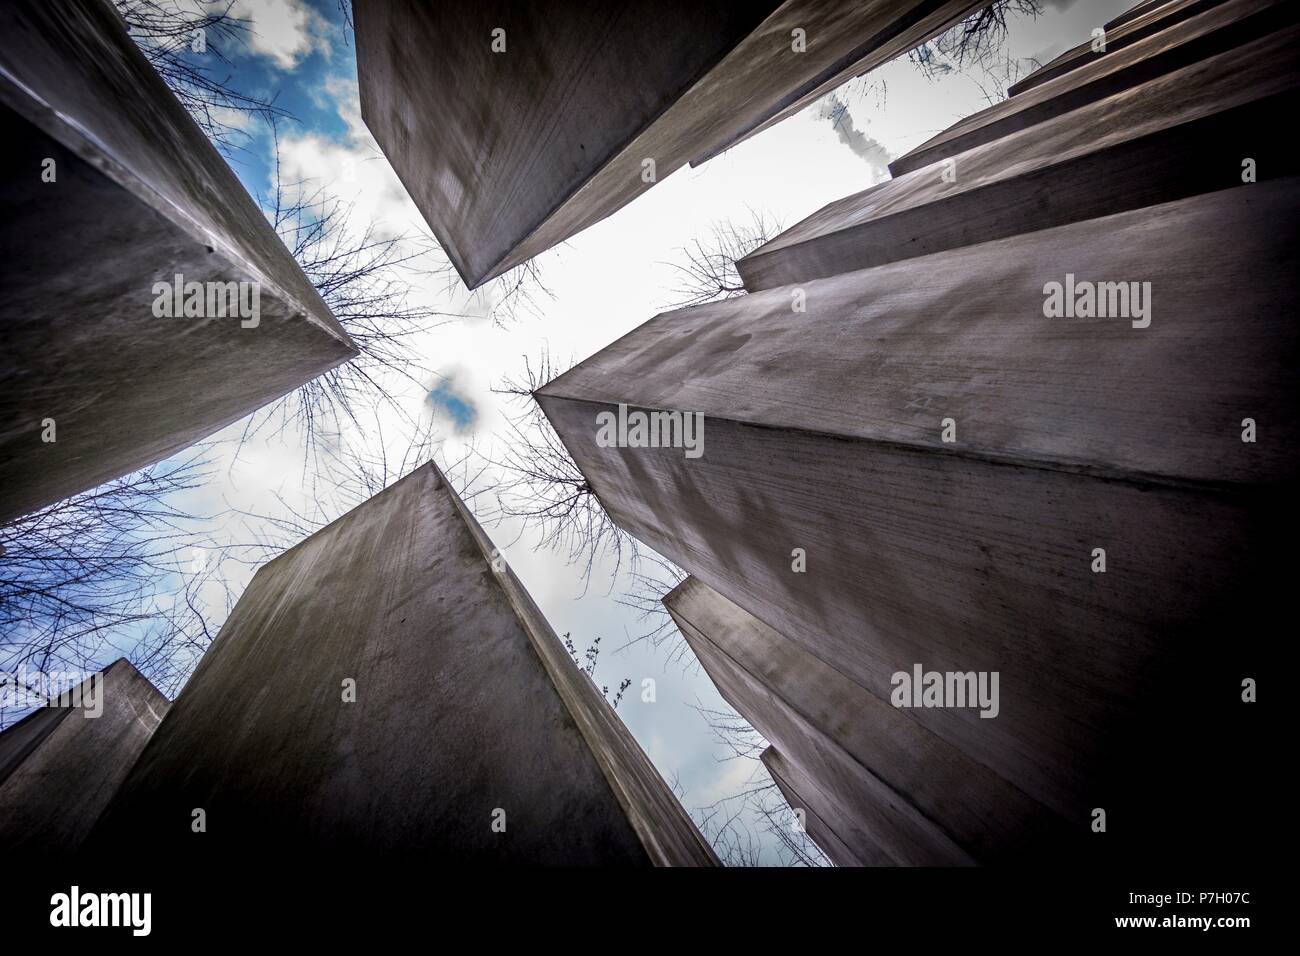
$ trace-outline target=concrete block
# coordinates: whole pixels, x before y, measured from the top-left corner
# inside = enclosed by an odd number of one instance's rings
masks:
[[[862,64],[902,52],[951,20],[952,11],[977,3],[928,0],[853,2],[849,0],[771,0],[742,4],[641,0],[616,4],[590,2],[529,6],[503,0],[429,3],[367,0],[355,4],[359,86],[365,121],[466,284],[472,289],[609,216],[677,169],[795,110],[825,84]]]
[[[749,129],[724,142],[719,142],[690,163],[695,167],[803,110],[849,81],[864,75],[945,32],[987,5],[989,0],[932,0],[932,2],[910,4],[910,9],[904,9],[879,33],[873,35],[842,55],[818,76],[805,83],[802,89],[791,92],[770,106],[763,116]],[[853,29],[837,33],[824,33],[817,38],[819,43],[834,44],[839,50],[863,34],[856,22]],[[860,13],[879,20],[887,13],[888,4],[866,4],[857,8]]]
[[[1143,0],[1105,23],[1104,28],[1108,31],[1119,27],[1137,18],[1145,15],[1159,8],[1170,4],[1171,0]]]
[[[84,683],[70,695],[73,702],[89,701],[98,694],[102,711],[93,717],[86,708],[66,705],[41,707],[0,734],[0,853],[11,861],[69,854],[79,846],[134,763],[168,709],[169,701],[125,659],[119,659],[94,678],[93,690]]]
[[[235,176],[136,48],[111,5],[100,0],[20,0],[0,6],[0,124],[4,135],[0,243],[6,271],[0,306],[5,348],[0,355],[0,523],[165,458],[355,355],[356,350]],[[158,317],[154,283],[172,284],[179,273],[187,283],[244,283],[249,317]],[[258,290],[258,325],[251,327],[252,292]],[[54,420],[54,442],[45,441],[47,418]]]
[[[862,831],[851,819],[844,822],[845,829],[855,841],[853,847],[846,843],[826,821],[821,814],[829,812],[825,805],[821,805],[821,812],[813,805],[825,800],[820,791],[797,767],[790,765],[774,747],[767,747],[760,756],[761,761],[792,811],[802,811],[802,823],[805,832],[835,866],[840,867],[895,865],[891,857],[872,842],[870,835]],[[811,801],[800,794],[797,786],[803,786],[813,797]]]
[[[660,315],[539,390],[536,398],[616,523],[877,697],[890,698],[892,675],[921,662],[928,670],[1001,672],[1002,709],[996,720],[958,709],[909,709],[906,715],[1071,821],[1080,819],[1136,767],[1148,776],[1181,746],[1153,756],[1133,727],[1183,719],[1230,748],[1245,716],[1236,689],[1260,662],[1259,640],[1282,592],[1275,556],[1295,532],[1296,428],[1287,403],[1296,390],[1295,251],[1286,237],[1300,214],[1300,182],[1257,184],[806,284],[807,314],[791,311],[791,290],[781,289]],[[1155,291],[1151,325],[1136,329],[1128,319],[1048,319],[1043,286],[1068,270],[1081,277],[1147,280]],[[688,459],[681,448],[601,447],[596,416],[622,403],[633,409],[693,411],[705,415],[703,456]],[[1245,417],[1271,423],[1268,443],[1242,443]],[[1091,570],[1099,546],[1111,562],[1103,574]],[[795,548],[806,550],[807,571],[792,569]],[[956,422],[955,442],[943,441],[944,418]]]
[[[1300,105],[1300,74],[1293,54],[1300,37],[1300,26],[1293,26],[960,154],[940,164],[919,169],[828,205],[737,262],[747,290],[759,291],[1142,207],[1242,184],[1244,157],[1255,158],[1259,179],[1284,176],[1300,170],[1281,119]]]
[[[896,177],[1092,103],[1295,23],[1298,15],[1294,6],[1279,0],[1231,0],[1103,57],[1098,58],[966,118],[890,163],[890,172]]]
[[[855,830],[839,832],[838,840],[854,846],[856,833],[866,832],[871,843],[854,855],[866,860],[882,849],[893,863],[908,865],[958,865],[1069,858],[1082,842],[1083,828],[1070,829],[1064,820],[923,727],[692,576],[663,598],[663,603],[722,696],[789,760],[802,768],[816,793],[804,788],[804,796],[815,802],[826,825],[835,830],[845,817],[856,821]]]
[[[1111,54],[1180,22],[1214,7],[1225,0],[1175,0],[1171,2],[1138,6],[1102,26],[1106,33],[1105,51],[1095,49],[1091,35],[1084,41],[1035,70],[1007,88],[1008,96],[1014,97],[1040,84],[1093,61]]]
[[[260,569],[90,840],[101,849],[142,840],[157,851],[193,859],[289,853],[297,857],[406,856],[446,863],[665,865],[711,865],[716,858],[642,751],[585,674],[578,670],[537,608],[435,466],[428,463]],[[191,829],[195,809],[205,812],[206,833]],[[345,698],[354,680],[355,702]]]

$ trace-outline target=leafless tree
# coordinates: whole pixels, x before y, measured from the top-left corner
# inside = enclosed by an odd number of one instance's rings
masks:
[[[600,636],[596,637],[583,653],[581,661],[570,633],[566,632],[562,638],[563,645],[573,661],[584,674],[595,684],[595,672],[600,652]],[[631,684],[631,678],[624,677],[611,699],[609,687],[605,685],[600,686],[601,693],[614,709],[618,707],[626,691]]]
[[[293,435],[302,442],[304,475],[327,476],[354,466],[360,451],[352,439],[381,408],[414,433],[423,426],[392,392],[394,385],[424,387],[438,374],[421,361],[415,338],[465,315],[440,310],[418,299],[418,287],[453,271],[432,239],[422,235],[386,233],[373,223],[354,223],[354,207],[334,197],[323,183],[286,182],[282,174],[277,124],[270,123],[275,150],[272,193],[263,203],[269,219],[308,279],[358,348],[360,356],[315,378],[248,419],[241,442],[263,432]],[[503,326],[536,307],[539,297],[549,295],[536,262],[529,262],[502,276],[485,294],[491,296],[493,322]]]
[[[413,285],[446,266],[429,263],[434,244],[423,236],[384,234],[373,223],[355,223],[351,206],[331,196],[324,185],[284,181],[281,168],[278,122],[290,115],[269,100],[239,91],[229,71],[233,64],[222,48],[246,42],[249,24],[232,13],[233,3],[196,0],[115,0],[135,40],[169,88],[217,146],[230,147],[235,129],[224,117],[230,113],[263,119],[272,136],[275,160],[272,195],[262,203],[273,225],[309,280],[360,349],[359,358],[319,376],[249,422],[249,436],[272,422],[278,429],[292,425],[302,428],[305,458],[315,456],[322,437],[337,438],[376,402],[405,415],[381,380],[385,376],[427,380],[431,373],[419,365],[410,344],[411,337],[447,320],[449,316],[413,302]],[[507,311],[540,288],[536,267],[529,267],[500,294]],[[350,24],[350,4],[341,2],[341,16]],[[201,36],[202,53],[192,48]]]
[[[632,640],[647,638],[654,644],[675,632],[657,600],[682,577],[669,563],[655,555],[649,572],[638,575],[642,549],[638,542],[614,523],[533,396],[535,391],[564,372],[545,350],[536,361],[525,356],[522,376],[506,378],[494,391],[511,397],[516,411],[509,417],[506,449],[492,462],[502,473],[499,517],[519,519],[524,530],[537,530],[541,546],[564,553],[570,563],[580,565],[587,585],[597,560],[606,556],[613,559],[613,578],[626,566],[637,582],[624,602],[642,612],[642,620],[651,621],[650,629]],[[709,233],[681,250],[686,261],[674,264],[680,279],[668,308],[693,306],[746,293],[734,263],[781,231],[781,224],[766,213],[751,211],[748,223],[719,222]],[[658,594],[651,592],[676,575]]]
[[[400,459],[389,460],[381,434],[371,455],[357,455],[331,495],[309,495],[306,509],[281,498],[276,513],[254,514],[235,510],[201,517],[183,508],[177,499],[205,485],[211,475],[207,445],[181,459],[166,461],[53,504],[0,529],[0,684],[18,670],[94,672],[124,654],[167,696],[174,696],[208,648],[237,598],[232,584],[240,568],[253,569],[302,540],[346,510],[368,499],[435,453],[431,425],[426,425]],[[487,490],[470,454],[443,468],[468,501]],[[219,542],[212,525],[220,518],[243,522]],[[0,727],[30,708],[0,708]]]
[[[181,616],[172,614],[177,594],[184,590],[187,570],[206,545],[207,520],[184,509],[177,499],[206,482],[209,472],[203,447],[181,459],[164,461],[23,516],[0,529],[0,671],[10,674],[23,667],[37,671],[95,671],[122,654],[118,642],[131,643],[171,615],[171,625],[182,625]]]
[[[762,820],[761,827],[776,840],[778,857],[787,865],[811,867],[827,867],[831,863],[824,853],[808,835],[804,823],[795,813],[777,787],[773,784],[751,795],[752,811]]]
[[[630,583],[623,593],[616,598],[617,602],[635,613],[637,630],[616,650],[620,651],[639,643],[646,643],[656,650],[665,650],[666,661],[688,664],[694,661],[689,648],[662,602],[664,596],[685,579],[687,573],[665,557],[644,549],[637,567],[629,573]]]
[[[754,867],[767,865],[821,867],[828,866],[829,861],[798,823],[798,818],[756,761],[754,771],[737,792],[706,805],[691,809],[692,819],[726,866]],[[768,843],[775,851],[775,860],[766,855],[760,833],[771,834]]]
[[[354,26],[352,6],[351,0],[337,0],[338,6],[344,23],[350,32],[354,30]]]
[[[523,319],[541,317],[544,302],[553,298],[553,294],[546,284],[541,264],[534,258],[506,272],[482,288],[478,294],[493,324],[499,328],[507,328]],[[448,264],[446,271],[449,291],[459,280]]]
[[[1015,82],[1024,71],[1038,66],[1037,62],[1012,59],[1004,50],[1008,29],[1008,18],[1023,16],[1037,17],[1043,12],[1044,0],[995,0],[946,32],[909,52],[909,60],[927,76],[933,77],[960,70],[976,78],[990,104],[1005,97],[1005,87]]]
[[[645,548],[613,521],[533,395],[540,387],[565,372],[545,350],[536,360],[524,355],[522,376],[506,378],[494,391],[509,396],[516,410],[508,418],[506,448],[491,462],[500,472],[498,517],[519,519],[522,532],[532,530],[539,535],[539,546],[561,552],[571,564],[581,565],[584,583],[588,586],[597,561],[604,557],[612,558],[611,588],[626,567],[632,584],[617,600],[635,611],[641,628],[618,649],[646,640],[654,647],[668,646],[670,660],[689,660],[688,649],[659,599],[686,576],[668,560]],[[749,222],[738,224],[728,221],[715,224],[708,235],[682,249],[685,261],[673,264],[680,278],[668,308],[687,307],[746,293],[734,263],[781,231],[781,224],[768,214],[751,210]]]
[[[776,236],[782,229],[781,223],[766,213],[751,209],[749,222],[726,220],[714,224],[706,236],[694,238],[689,245],[680,248],[684,262],[670,263],[677,272],[677,281],[666,307],[672,309],[688,307],[745,294],[746,291],[735,263]]]
[[[757,761],[768,744],[759,733],[742,717],[730,709],[719,710],[705,707],[698,703],[694,709],[700,714],[718,746],[725,752],[723,760],[739,758]]]
[[[228,552],[225,548],[213,546],[202,552],[202,558],[183,576],[181,585],[173,591],[168,602],[157,604],[136,644],[130,650],[128,656],[134,666],[166,696],[174,699],[216,637],[221,624],[228,616],[238,597],[224,566]]]
[[[380,409],[370,409],[366,430],[373,440],[366,444],[350,447],[348,456],[329,466],[328,481],[304,487],[302,496],[292,499],[276,492],[274,509],[264,510],[231,509],[241,522],[241,533],[236,536],[242,543],[228,548],[232,559],[253,567],[305,539],[348,511],[360,505],[424,463],[440,457],[441,445],[432,422],[422,423],[411,437],[404,435],[400,445],[404,449],[400,457],[390,458]],[[463,456],[440,467],[466,503],[492,490],[476,451],[471,447]]]
[[[777,863],[787,866],[827,866],[829,861],[807,834],[802,824],[758,759],[768,745],[761,735],[740,716],[730,709],[719,710],[697,705],[695,709],[700,713],[715,740],[723,749],[722,763],[737,760],[753,763],[752,771],[739,791],[694,810],[693,817],[726,865],[762,865],[761,842],[754,836],[755,829],[769,833],[775,846]]]
[[[237,89],[232,82],[232,62],[226,50],[247,43],[249,24],[231,13],[233,2],[204,2],[200,0],[113,0],[134,41],[182,105],[214,144],[227,153],[242,142],[238,137],[241,118],[272,120],[290,115],[271,98],[255,96]]]
[[[638,542],[613,522],[532,394],[562,371],[553,362],[546,350],[535,363],[525,355],[523,376],[505,379],[494,391],[511,397],[517,409],[507,420],[508,431],[503,452],[489,461],[499,472],[497,518],[519,519],[522,531],[535,531],[540,536],[539,546],[565,554],[569,563],[581,566],[584,582],[589,584],[596,561],[605,555],[614,561],[613,576],[626,564],[635,570],[640,553]]]
[[[247,419],[240,444],[261,433],[290,434],[302,442],[304,471],[324,476],[357,453],[348,438],[367,426],[376,409],[385,409],[415,432],[421,425],[392,392],[392,386],[404,383],[423,387],[435,374],[421,363],[413,338],[451,319],[446,314],[415,300],[415,286],[423,277],[430,248],[415,236],[382,233],[374,223],[356,224],[352,206],[332,196],[322,184],[282,180],[277,136],[272,195],[263,203],[271,222],[308,279],[357,346],[360,356],[315,378]]]

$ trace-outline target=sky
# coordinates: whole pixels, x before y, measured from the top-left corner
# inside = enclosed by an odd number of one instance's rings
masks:
[[[491,322],[492,293],[470,294],[444,271],[415,279],[417,300],[457,317],[426,331],[410,342],[433,374],[420,383],[391,382],[394,397],[411,416],[434,424],[443,443],[439,461],[456,461],[470,445],[489,455],[505,436],[505,399],[491,389],[546,349],[562,366],[590,355],[664,309],[671,300],[683,247],[718,223],[747,221],[757,212],[790,226],[826,204],[886,179],[885,162],[986,105],[993,88],[986,76],[958,70],[933,79],[901,59],[831,94],[847,110],[833,115],[827,98],[696,169],[679,169],[618,212],[536,259],[550,296],[504,327]],[[646,629],[634,611],[618,602],[631,585],[626,574],[598,564],[589,586],[564,557],[537,547],[536,537],[509,521],[493,524],[485,501],[479,518],[559,634],[570,634],[580,653],[598,637],[602,640],[595,681],[615,688],[625,676],[633,681],[617,712],[688,809],[694,812],[767,781],[758,761],[728,756],[699,711],[730,711],[678,639],[653,648],[646,641],[622,647]],[[225,48],[232,85],[249,94],[271,97],[294,118],[279,123],[280,164],[285,180],[312,182],[353,206],[353,222],[372,224],[385,235],[427,236],[430,232],[360,119],[353,42],[334,0],[236,0],[233,11],[250,25],[246,44]],[[338,507],[319,502],[305,485],[301,435],[263,435],[235,450],[245,423],[236,423],[212,439],[213,478],[186,503],[200,513],[274,515],[286,508]],[[1088,38],[1090,31],[1132,4],[1132,0],[1048,0],[1040,18],[1012,18],[1004,52],[1015,62],[1044,61]],[[273,139],[263,123],[230,117],[245,130],[229,157],[238,177],[256,198],[272,191]],[[410,438],[395,415],[363,437],[399,460]],[[750,820],[764,863],[780,862],[775,842]],[[232,540],[251,533],[247,516],[216,532]],[[235,566],[227,583],[237,595],[255,569]],[[646,677],[656,682],[656,700],[647,704],[637,692]],[[435,252],[428,260],[431,271],[441,263]]]

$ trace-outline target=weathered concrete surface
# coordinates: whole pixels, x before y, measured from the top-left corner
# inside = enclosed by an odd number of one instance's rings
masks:
[[[663,598],[665,607],[723,697],[788,760],[801,766],[811,784],[799,791],[819,808],[820,819],[863,861],[885,852],[890,862],[906,865],[959,865],[1018,862],[1048,858],[1059,862],[1077,855],[1084,833],[952,746],[692,576]],[[857,843],[864,833],[870,840],[864,847]]]
[[[1282,118],[1300,108],[1300,70],[1295,69],[1300,27],[1291,27],[962,153],[937,166],[919,169],[830,204],[736,263],[747,289],[758,291],[1138,208],[1242,184],[1242,158],[1256,158],[1260,179],[1289,175],[1300,168]]]
[[[822,73],[769,107],[764,116],[751,127],[727,141],[716,144],[690,163],[695,167],[808,107],[822,97],[853,79],[860,77],[941,34],[988,4],[989,0],[931,0],[908,5],[883,30],[848,50],[846,43],[860,37],[860,29],[814,37],[813,42],[834,44],[836,49],[846,51]],[[860,9],[867,16],[879,19],[886,12],[880,4],[867,4]]]
[[[1173,2],[1136,7],[1103,25],[1105,32],[1105,51],[1094,50],[1092,37],[1060,55],[1024,77],[1007,89],[1008,96],[1014,97],[1038,85],[1095,60],[1112,54],[1151,35],[1216,6],[1225,0],[1175,0]]]
[[[355,355],[355,349],[238,180],[132,43],[110,5],[96,0],[21,0],[0,5],[0,123],[6,145],[2,162],[0,249],[6,267],[0,309],[5,346],[0,355],[0,523],[164,458]],[[244,281],[260,283],[260,324],[243,329],[240,318],[158,318],[153,315],[154,282],[171,282],[178,272],[188,281]],[[56,442],[42,442],[43,419],[56,421]],[[55,182],[42,181],[47,159],[54,161]]]
[[[1267,613],[1276,612],[1274,552],[1295,532],[1296,423],[1287,406],[1297,387],[1296,252],[1289,239],[1300,214],[1300,182],[1248,186],[806,284],[807,314],[792,312],[790,290],[781,289],[658,316],[538,391],[537,398],[608,512],[624,528],[876,696],[889,699],[891,674],[919,663],[934,671],[1000,671],[1002,706],[998,719],[980,719],[974,710],[911,709],[907,715],[1072,821],[1122,777],[1123,755],[1097,749],[1137,719],[1187,717],[1221,743],[1243,720],[1232,687],[1256,665]],[[1047,319],[1042,287],[1068,271],[1082,277],[1146,280],[1155,291],[1151,327],[1136,330],[1127,319]],[[595,416],[620,401],[637,408],[700,411],[706,420],[704,456],[691,460],[674,448],[601,448]],[[1241,422],[1247,415],[1277,431],[1267,442],[1241,443]],[[807,549],[808,571],[791,572],[794,548]],[[1109,555],[1106,574],[1090,571],[1098,546]],[[941,442],[942,420],[956,421],[956,444]]]
[[[493,571],[488,541],[436,468],[429,463],[260,569],[91,839],[100,851],[123,842],[196,858],[248,854],[405,855],[448,863],[582,864],[714,864],[716,859],[658,774],[586,676],[580,673],[512,573]],[[193,808],[206,810],[207,833],[190,832]],[[343,681],[356,680],[356,702],[343,702]],[[497,809],[505,811],[506,832],[491,828]]]
[[[1296,5],[1280,0],[1231,0],[1176,25],[1038,85],[1016,97],[1010,98],[968,117],[891,162],[889,169],[895,177],[1060,115],[1272,32],[1297,21]]]
[[[1139,17],[1147,14],[1158,8],[1169,4],[1172,0],[1143,0],[1105,23],[1104,28],[1108,31],[1119,27]]]
[[[763,0],[746,4],[643,0],[532,6],[502,0],[429,4],[367,0],[355,4],[359,86],[364,119],[466,284],[472,289],[607,217],[678,168],[755,129],[880,48],[897,54],[946,22],[948,8],[961,5],[933,0]],[[808,41],[805,53],[792,49],[794,29],[804,29]],[[505,30],[506,52],[492,52],[493,29]],[[653,182],[643,178],[647,158],[655,162]]]
[[[130,769],[169,707],[169,701],[124,658],[103,670],[98,692],[102,697],[102,714],[91,718],[82,707],[44,706],[0,734],[0,854],[10,861],[71,853],[78,847]]]
[[[851,847],[843,841],[808,800],[800,794],[797,785],[803,785],[813,796],[812,804],[824,799],[820,791],[797,767],[788,763],[774,747],[767,747],[759,757],[773,781],[793,811],[802,811],[804,831],[825,854],[832,864],[838,867],[896,865],[887,853],[872,844],[870,836],[855,826],[851,819],[845,824],[855,839],[855,846]]]

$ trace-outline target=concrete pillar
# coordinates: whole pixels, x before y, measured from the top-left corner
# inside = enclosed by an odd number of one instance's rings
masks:
[[[1109,31],[1117,28],[1139,17],[1144,16],[1161,7],[1175,5],[1169,0],[1143,0],[1105,23],[1104,28]]]
[[[1065,52],[1024,77],[1007,89],[1008,95],[1014,97],[1038,85],[1100,58],[1111,54],[1188,18],[1213,8],[1225,0],[1176,0],[1158,4],[1140,4],[1103,25],[1106,42],[1104,50],[1095,48],[1092,37]]]
[[[642,751],[587,676],[578,670],[540,612],[435,466],[428,463],[260,569],[91,839],[100,848],[132,842],[188,858],[290,852],[296,855],[405,855],[448,863],[710,865],[717,859]],[[207,832],[192,829],[200,809]]]
[[[908,709],[907,715],[1069,820],[1098,805],[1096,792],[1122,783],[1125,745],[1139,769],[1172,760],[1173,749],[1146,755],[1134,725],[1182,720],[1228,750],[1253,712],[1239,700],[1240,684],[1260,663],[1260,639],[1283,591],[1275,560],[1295,532],[1296,422],[1288,403],[1297,390],[1296,251],[1287,241],[1300,215],[1300,182],[1290,179],[1238,188],[1086,222],[660,315],[540,389],[535,396],[604,506],[619,525],[880,699],[890,699],[892,675],[921,663],[927,670],[1000,672],[1002,704],[997,720],[968,709]],[[1066,273],[1085,281],[1146,280],[1150,318],[1048,318],[1047,283],[1066,283]],[[597,415],[618,413],[661,410],[703,414],[704,439],[691,458],[682,447],[610,447]],[[1246,418],[1269,423],[1269,441],[1242,442]]]
[[[169,701],[125,659],[120,659],[49,706],[39,708],[0,734],[0,855],[11,862],[24,859],[34,862],[44,855],[64,855],[76,850],[134,763],[168,709]]]
[[[792,818],[786,825],[794,826],[794,814],[798,814],[799,824],[807,835],[823,852],[833,865],[839,867],[895,865],[895,861],[878,846],[874,844],[870,835],[860,829],[852,817],[841,820],[841,827],[854,841],[852,846],[845,842],[823,816],[833,812],[824,805],[815,806],[825,799],[818,788],[810,782],[800,769],[786,761],[775,747],[768,747],[759,755],[764,767],[791,808]],[[800,786],[813,796],[811,801],[800,793]]]
[[[1230,0],[1085,64],[965,118],[889,164],[890,171],[896,177],[1103,99],[1150,80],[1258,38],[1296,21],[1295,8],[1283,0]]]
[[[902,10],[882,31],[867,38],[797,90],[774,102],[750,128],[728,140],[718,142],[690,162],[695,167],[803,110],[849,81],[862,76],[952,28],[987,5],[987,0],[947,0],[943,2],[914,3]],[[855,38],[862,30],[854,23],[855,29],[836,37],[828,35],[823,39],[841,49],[845,40]],[[876,4],[874,8],[858,8],[868,15],[878,18],[886,4]]]
[[[1280,118],[1300,108],[1300,75],[1292,52],[1300,39],[1300,24],[1294,26],[1164,75],[1126,91],[966,151],[938,165],[922,168],[828,205],[737,262],[747,290],[758,291],[1138,208],[1242,184],[1242,158],[1256,158],[1259,179],[1288,175],[1300,169]]]
[[[235,176],[135,47],[111,5],[101,0],[18,0],[0,5],[0,120],[4,137],[0,237],[5,276],[0,302],[0,509],[0,523],[161,460],[356,355],[356,350]],[[178,275],[203,287],[201,315],[159,315],[157,282],[172,288]],[[245,283],[241,313],[218,318],[228,287],[216,283]]]
[[[466,284],[474,288],[605,218],[689,161],[706,157],[805,104],[829,83],[916,46],[986,0],[872,0],[764,0],[744,4],[654,0],[527,5],[503,0],[443,0],[436,5],[410,0],[360,0],[354,5],[361,107],[365,121]]]
[[[691,576],[663,598],[663,604],[723,697],[786,758],[799,767],[809,782],[799,791],[838,842],[853,848],[853,857],[861,862],[913,865],[963,865],[1051,859],[1060,862],[1078,855],[1085,829],[1073,826],[892,706]],[[834,844],[817,843],[834,859]]]

